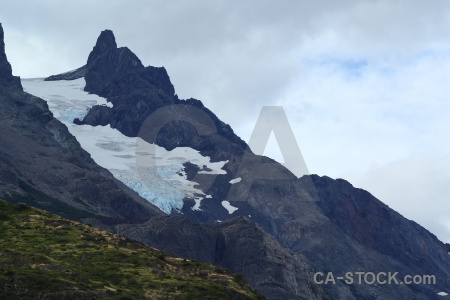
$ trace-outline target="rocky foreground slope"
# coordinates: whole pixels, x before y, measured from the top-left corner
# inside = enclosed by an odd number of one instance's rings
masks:
[[[177,258],[155,249],[125,238],[76,222],[70,221],[44,211],[31,208],[22,204],[13,205],[0,200],[0,287],[0,299],[162,299],[264,299],[245,283],[241,276],[230,274],[227,270],[201,262]]]

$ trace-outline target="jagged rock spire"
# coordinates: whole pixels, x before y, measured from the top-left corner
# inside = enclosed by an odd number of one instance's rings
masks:
[[[0,25],[0,84],[5,85],[16,87],[18,87],[22,89],[19,76],[18,78],[12,75],[12,69],[10,64],[7,59],[6,53],[5,52],[4,33],[1,22]]]
[[[115,40],[115,36],[111,30],[102,31],[97,40],[96,44],[91,52],[88,57],[87,64],[75,70],[67,72],[60,74],[50,76],[44,79],[47,81],[60,80],[72,80],[80,78],[85,76],[88,68],[94,66],[96,60],[110,50],[113,51],[117,49],[117,45]]]
[[[110,49],[115,49],[117,48],[117,44],[115,40],[115,36],[111,30],[103,30],[97,40],[96,44],[93,49],[88,58],[87,64],[89,65],[96,58],[100,56]]]
[[[2,79],[6,79],[12,76],[12,69],[10,64],[7,59],[5,51],[4,34],[1,22],[0,24],[0,78]]]
[[[140,60],[131,50],[126,47],[118,48],[115,39],[113,32],[110,30],[103,30],[97,40],[97,42],[89,56],[86,66],[86,71],[85,75],[86,85],[84,90],[98,95],[104,97],[116,96],[120,93],[127,93],[127,91],[121,91],[122,87],[116,84],[121,81],[125,75],[128,79],[130,74],[135,74],[140,71],[144,71],[145,68]],[[135,79],[141,81],[144,79]]]

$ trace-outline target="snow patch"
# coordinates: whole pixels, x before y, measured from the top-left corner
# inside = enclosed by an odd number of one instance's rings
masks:
[[[241,177],[236,178],[229,181],[230,184],[233,184],[238,183],[242,180]]]
[[[229,214],[232,214],[237,210],[239,209],[237,207],[233,207],[230,203],[229,201],[223,201],[221,202],[223,207],[228,210]]]
[[[193,200],[195,201],[195,205],[191,208],[193,211],[203,211],[200,209],[201,201],[205,198],[199,197],[197,197]]]
[[[210,199],[213,197],[210,195],[205,195],[205,197],[200,197],[198,196],[194,198],[195,204],[191,209],[194,211],[202,211],[201,207],[200,209],[201,201],[205,199]]]
[[[22,80],[24,91],[41,98],[47,101],[49,108],[57,119],[64,122],[68,122],[72,123],[75,118],[82,119],[94,105],[100,105],[112,107],[112,103],[108,102],[105,98],[100,97],[96,95],[85,92],[84,89],[86,83],[84,78],[79,78],[79,79],[68,81],[45,81],[42,79],[28,79]]]
[[[76,137],[82,148],[86,150],[97,164],[107,169],[119,180],[166,213],[169,214],[173,211],[180,211],[184,205],[183,198],[193,199],[196,203],[193,209],[200,210],[200,205],[204,194],[206,198],[212,198],[198,188],[198,183],[187,180],[183,164],[189,161],[201,168],[206,167],[207,171],[202,171],[203,174],[227,174],[222,168],[228,161],[217,162],[211,163],[209,157],[203,156],[196,150],[186,147],[176,148],[170,152],[161,147],[149,144],[139,138],[127,137],[109,126],[74,125],[72,121],[76,118],[82,119],[93,105],[103,105],[113,107],[106,99],[84,92],[85,80],[81,78],[73,81],[45,81],[41,79],[26,79],[21,81],[25,91],[46,100],[50,109],[55,117],[67,126],[70,133]],[[145,151],[150,147],[154,151]]]

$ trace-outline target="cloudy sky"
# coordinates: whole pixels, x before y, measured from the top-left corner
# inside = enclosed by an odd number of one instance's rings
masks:
[[[165,1],[161,0],[136,1],[25,1],[1,1],[0,19],[5,31],[6,50],[15,75],[23,77],[41,77],[74,69],[84,64],[101,30],[110,29],[114,31],[119,46],[127,46],[139,56],[145,65],[165,66],[180,98],[194,97],[201,100],[223,120],[231,125],[247,142],[263,105],[282,106],[285,110],[310,173],[346,179],[356,186],[366,189],[391,207],[430,230],[443,241],[450,242],[450,46],[450,1],[377,1],[349,0],[333,1],[227,1],[217,0]],[[273,137],[267,153],[282,160]]]

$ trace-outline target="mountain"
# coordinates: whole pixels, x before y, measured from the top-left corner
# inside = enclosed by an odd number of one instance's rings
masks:
[[[233,131],[229,125],[222,122],[197,99],[179,100],[175,93],[174,88],[164,67],[145,67],[134,53],[126,47],[118,48],[112,31],[106,29],[100,35],[95,46],[89,56],[85,69],[84,77],[86,81],[85,91],[107,98],[113,105],[112,107],[98,106],[92,107],[82,121],[76,119],[75,124],[86,124],[94,126],[110,124],[111,128],[115,128],[127,136],[138,136],[144,122],[148,116],[160,108],[175,104],[179,108],[185,105],[194,107],[205,113],[202,118],[210,118],[217,132],[206,138],[198,135],[192,125],[183,120],[176,120],[161,130],[165,133],[158,136],[158,144],[169,150],[179,147],[189,147],[201,151],[206,155],[218,155],[218,151],[207,151],[214,147],[226,147],[220,143],[225,138],[228,146],[233,146],[227,152],[233,151],[241,154],[247,145]],[[195,118],[195,122],[209,127],[208,120],[197,119],[200,116],[190,116]],[[60,77],[49,77],[45,80],[53,80]],[[224,157],[211,157],[218,160]]]
[[[30,156],[46,162],[45,154],[50,153],[49,161],[66,161],[57,150],[65,147],[58,138],[53,148],[40,150],[47,141],[40,132],[48,132],[45,122],[36,123],[40,114],[25,114],[15,118],[5,117],[6,128],[18,135],[28,135],[34,144],[21,155],[19,150],[4,151],[5,146],[0,146],[5,165],[15,166],[14,172],[6,177],[0,191],[17,191],[35,198],[32,204],[41,207],[46,203],[63,203],[67,210],[53,208],[59,214],[65,213],[72,218],[85,213],[79,219],[181,257],[213,263],[242,274],[251,286],[269,299],[431,299],[442,298],[437,293],[449,291],[450,261],[447,247],[432,234],[414,222],[406,219],[367,192],[356,188],[344,180],[309,175],[298,178],[283,166],[268,158],[254,155],[229,126],[220,120],[197,99],[178,99],[165,68],[145,67],[132,51],[125,47],[118,48],[112,31],[106,30],[101,33],[85,65],[75,71],[49,77],[45,80],[21,81],[26,90],[43,98],[47,102],[17,90],[17,101],[26,102],[22,98],[30,98],[28,107],[40,102],[50,121],[58,125],[56,137],[64,136],[75,144],[69,154],[87,158],[78,168],[93,175],[76,189],[71,188],[73,174],[70,162],[60,166],[67,176],[65,185],[44,184],[40,178],[51,178],[54,169],[40,167],[41,173],[29,173]],[[406,275],[435,275],[436,284],[347,284],[339,280],[334,284],[319,284],[313,281],[315,272],[343,276],[348,272],[397,272],[400,280]],[[124,196],[111,199],[102,197],[109,187],[96,184],[96,180],[113,182]],[[23,126],[16,130],[15,119],[33,122],[33,126]],[[11,138],[8,142],[14,146],[18,142]],[[81,206],[79,202],[93,206]]]
[[[273,247],[274,240],[254,223],[237,222],[211,229],[207,226],[177,216],[165,217],[163,212],[113,176],[109,171],[95,163],[91,154],[85,151],[69,129],[73,128],[54,117],[68,118],[71,113],[69,108],[68,115],[54,115],[50,110],[47,102],[23,91],[21,86],[9,84],[15,80],[10,71],[0,83],[0,197],[8,202],[28,204],[54,213],[72,220],[78,220],[112,232],[120,231],[119,224],[134,232],[141,228],[139,224],[159,226],[159,222],[163,222],[166,228],[181,229],[190,234],[182,235],[164,236],[157,242],[173,247],[196,240],[203,240],[210,242],[217,238],[224,242],[210,245],[207,251],[217,264],[232,266],[232,271],[243,273],[246,279],[255,272],[261,276],[252,276],[252,285],[268,295],[287,295],[283,298],[290,298],[293,293],[301,293],[302,298],[318,299],[323,293],[323,289],[314,287],[308,275],[297,270],[310,270],[310,266],[299,258],[291,270],[284,271],[282,261],[290,261],[293,254],[280,247]],[[226,241],[222,239],[222,233],[227,231],[246,232],[247,235],[257,231],[260,236],[253,241],[260,244],[255,248],[258,253],[251,251],[239,253],[241,261],[249,261],[254,257],[259,257],[258,263],[250,266],[243,264],[237,265],[233,264],[235,252],[227,251],[227,247],[232,247],[243,239],[238,236],[234,240]],[[200,256],[200,245],[191,244],[192,257]],[[101,143],[100,147],[116,149],[116,144]],[[41,81],[22,81],[27,84],[45,82]],[[60,98],[56,97],[60,106],[64,106]],[[3,52],[3,64],[8,63]],[[210,231],[210,237],[201,235]],[[74,93],[74,87],[69,85],[69,89]],[[280,283],[290,288],[279,287]],[[87,100],[90,103],[98,100]],[[210,258],[205,256],[204,262]],[[283,252],[277,253],[280,248]]]
[[[330,295],[340,298],[369,298],[398,299],[407,295],[420,299],[434,298],[438,289],[446,289],[445,280],[449,278],[450,262],[445,246],[433,235],[415,223],[404,218],[368,193],[353,187],[345,180],[333,180],[327,177],[305,176],[299,179],[282,166],[269,159],[253,155],[246,145],[230,130],[219,130],[227,127],[197,99],[180,100],[175,96],[166,71],[160,68],[144,67],[137,57],[127,48],[118,48],[110,31],[105,31],[100,36],[88,60],[86,67],[86,91],[105,97],[113,104],[112,108],[95,105],[79,123],[95,126],[108,124],[128,136],[136,136],[170,150],[176,147],[190,147],[215,161],[226,160],[222,169],[227,172],[216,176],[212,184],[208,182],[208,176],[200,174],[203,169],[186,163],[184,170],[190,179],[198,183],[201,191],[210,198],[185,198],[182,209],[171,213],[181,213],[196,222],[209,223],[228,220],[232,222],[244,218],[256,223],[263,230],[271,235],[281,247],[303,257],[316,270],[328,270],[340,274],[357,270],[385,272],[391,271],[403,274],[435,274],[438,280],[438,286],[377,286],[376,289],[369,285],[350,286],[342,284],[324,287]],[[142,230],[128,229],[124,233],[149,244],[159,244],[154,237],[161,229],[161,225],[155,226],[152,220],[140,226]],[[181,247],[160,243],[161,247],[182,256],[214,261],[213,256],[195,248]],[[182,112],[187,111],[189,106],[199,115],[187,119]],[[210,126],[203,136],[196,129],[202,125]],[[170,228],[166,235],[185,235]],[[151,125],[158,124],[159,132],[155,133]],[[154,118],[155,111],[164,111],[159,115]],[[212,119],[208,124],[205,115]],[[229,199],[227,208],[224,199]],[[165,110],[160,107],[171,107]]]
[[[94,299],[248,299],[263,299],[246,284],[240,276],[230,274],[227,270],[204,263],[169,256],[165,253],[125,238],[76,222],[70,221],[44,211],[31,208],[22,204],[12,205],[0,200],[0,229],[2,233],[0,240],[0,298],[5,299]]]
[[[12,75],[12,69],[10,64],[7,59],[5,51],[4,36],[4,32],[2,27],[0,23],[0,81],[2,84],[4,89],[8,87],[12,88],[21,89],[21,87],[20,78]]]

